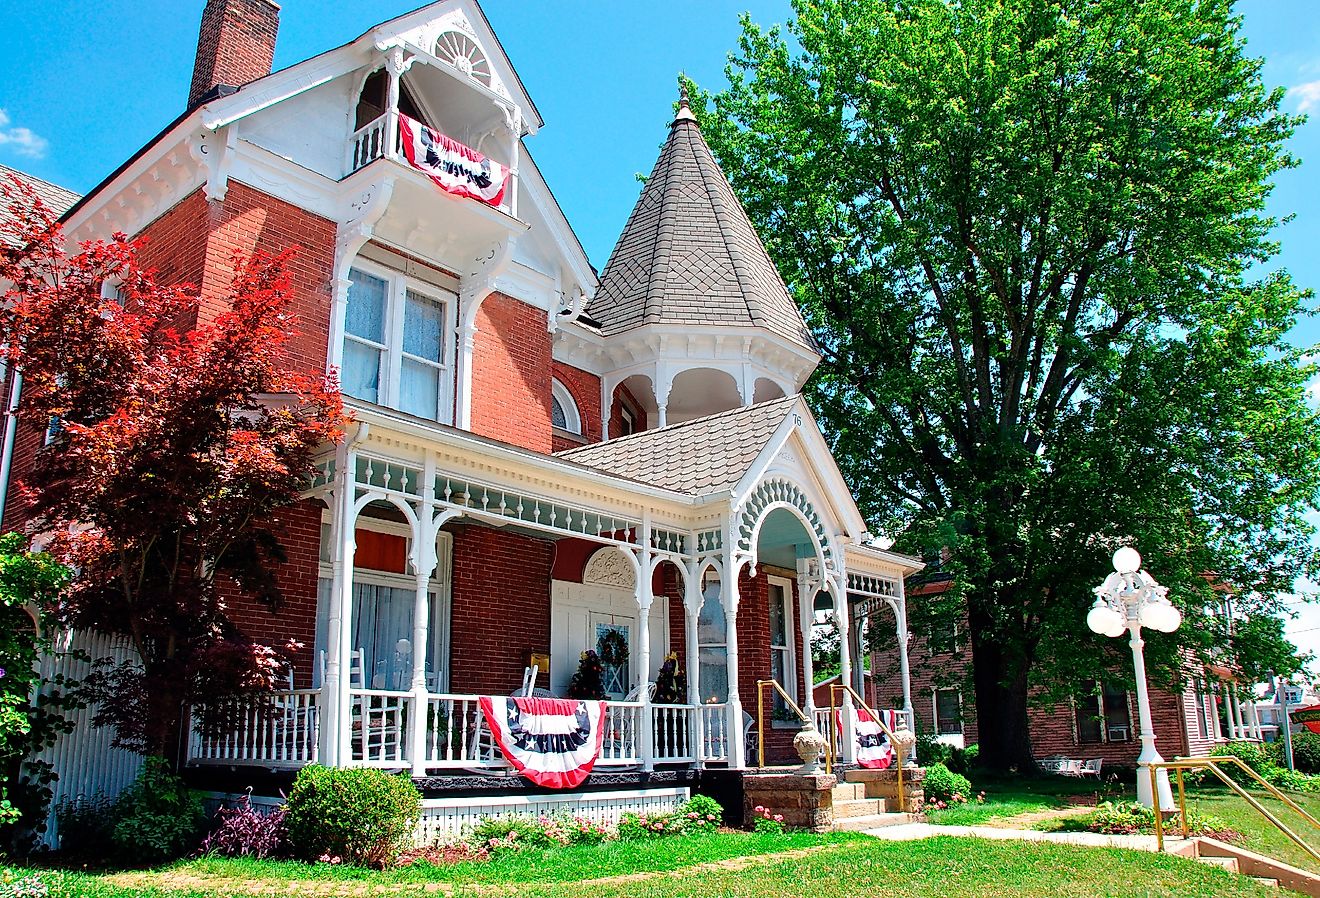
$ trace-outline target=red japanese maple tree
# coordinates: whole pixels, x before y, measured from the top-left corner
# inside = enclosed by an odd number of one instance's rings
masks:
[[[119,234],[66,251],[61,226],[31,188],[15,178],[1,187],[10,215],[0,235],[23,249],[0,254],[0,281],[12,282],[0,311],[0,336],[7,362],[23,376],[19,421],[52,430],[21,486],[28,505],[30,531],[49,539],[48,549],[77,572],[71,588],[51,615],[64,625],[129,635],[141,662],[108,667],[92,678],[93,697],[101,703],[100,722],[115,726],[117,744],[150,754],[169,755],[185,705],[267,690],[278,681],[285,653],[297,647],[263,645],[238,632],[229,603],[239,595],[259,597],[274,609],[281,599],[275,568],[286,559],[271,517],[296,500],[310,482],[317,449],[340,438],[345,417],[335,378],[302,376],[282,368],[281,350],[292,335],[287,254],[234,259],[235,273],[222,314],[201,321],[197,288],[162,284],[139,260],[140,243]]]

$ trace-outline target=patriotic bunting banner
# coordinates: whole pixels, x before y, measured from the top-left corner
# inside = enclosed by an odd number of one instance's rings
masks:
[[[400,137],[406,159],[415,168],[429,176],[439,187],[450,193],[479,200],[493,206],[498,206],[502,203],[510,172],[508,168],[404,115],[399,115]]]
[[[881,727],[866,709],[856,708],[855,749],[856,763],[862,767],[874,769],[885,769],[892,765],[895,758],[895,751]],[[878,711],[885,725],[893,732],[897,727],[897,711]],[[836,724],[841,739],[843,735],[843,724],[841,711],[836,711]]]
[[[505,698],[480,697],[480,705],[488,727],[505,758],[517,771],[535,784],[548,788],[567,789],[580,785],[590,773],[601,751],[605,702],[527,697]]]

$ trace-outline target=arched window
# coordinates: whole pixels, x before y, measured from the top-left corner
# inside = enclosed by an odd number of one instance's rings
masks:
[[[582,426],[580,414],[572,395],[562,383],[556,379],[552,379],[551,414],[552,424],[554,428],[578,435],[582,434]]]
[[[493,74],[490,64],[481,48],[470,36],[458,31],[445,31],[436,41],[435,56],[452,65],[461,72],[489,87],[493,86]]]

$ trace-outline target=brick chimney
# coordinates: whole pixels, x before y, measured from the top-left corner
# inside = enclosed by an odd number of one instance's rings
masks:
[[[202,17],[194,71],[189,95],[188,108],[226,94],[271,72],[279,18],[279,6],[270,0],[207,0]]]

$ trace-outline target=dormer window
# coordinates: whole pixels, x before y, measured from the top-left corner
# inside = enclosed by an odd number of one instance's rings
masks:
[[[431,285],[416,282],[401,273],[358,263],[350,272],[341,379],[343,391],[353,397],[430,420],[448,423],[452,420],[452,366],[446,349],[452,342],[455,297]]]
[[[575,435],[582,435],[582,427],[580,414],[572,395],[560,381],[555,378],[552,382],[551,409],[551,423],[555,429]]]

